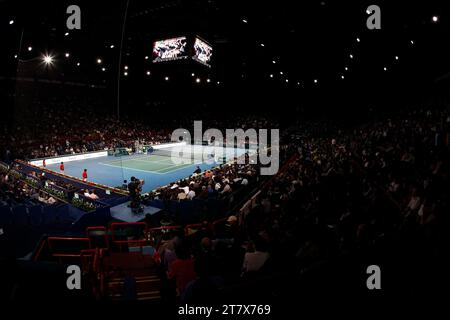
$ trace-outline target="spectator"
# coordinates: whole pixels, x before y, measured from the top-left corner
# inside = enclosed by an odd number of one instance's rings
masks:
[[[245,254],[243,266],[243,271],[244,273],[256,271],[259,271],[269,258],[269,254],[266,249],[263,240],[258,238],[255,242],[254,248],[249,248],[247,253]]]
[[[175,249],[177,259],[175,259],[169,267],[168,278],[171,279],[175,279],[176,281],[177,294],[182,295],[188,283],[196,278],[196,275],[194,267],[194,259],[190,255],[184,243],[180,243]]]
[[[192,173],[196,174],[200,174],[201,172],[201,170],[199,166],[197,166],[195,171]]]
[[[98,200],[99,198],[99,197],[95,192],[95,190],[91,190],[90,192],[89,190],[89,197],[94,200]]]

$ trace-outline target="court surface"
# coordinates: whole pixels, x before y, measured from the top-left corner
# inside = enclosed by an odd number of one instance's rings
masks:
[[[122,185],[124,180],[130,181],[131,176],[146,180],[143,188],[143,192],[148,192],[158,187],[163,186],[181,179],[191,176],[198,164],[202,171],[218,166],[220,163],[212,159],[198,160],[194,160],[187,164],[186,158],[183,164],[180,160],[174,161],[171,157],[154,154],[136,154],[138,155],[120,156],[108,156],[91,159],[78,160],[65,163],[65,174],[76,177],[81,178],[83,170],[87,168],[88,176],[88,181],[99,183],[112,187],[117,187]],[[226,148],[225,156],[228,161],[233,159],[234,155],[239,156],[245,154],[245,149],[235,148]],[[59,172],[59,164],[55,164],[47,165],[47,169]]]

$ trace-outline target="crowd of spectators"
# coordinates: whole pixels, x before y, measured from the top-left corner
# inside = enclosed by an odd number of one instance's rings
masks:
[[[397,275],[400,269],[410,266],[412,271],[397,279],[397,286],[404,286],[413,272],[421,273],[421,284],[431,286],[440,272],[444,254],[448,249],[448,222],[450,185],[448,175],[450,169],[448,139],[450,119],[446,110],[413,110],[351,129],[339,128],[306,122],[293,126],[287,140],[290,150],[295,149],[295,155],[286,165],[261,191],[254,208],[243,216],[231,215],[223,226],[213,231],[206,226],[188,238],[180,235],[164,243],[160,249],[162,278],[166,280],[165,289],[170,288],[170,280],[174,279],[173,293],[185,302],[210,301],[223,293],[224,288],[260,277],[269,277],[261,294],[280,286],[279,277],[289,284],[295,283],[309,289],[319,282],[338,286],[347,280],[342,274],[360,275],[354,268],[361,265],[380,264]],[[171,131],[140,121],[118,120],[108,116],[99,117],[90,112],[55,108],[51,106],[40,106],[35,126],[11,128],[0,133],[0,147],[7,158],[34,158],[122,147],[133,147],[137,139],[150,144],[170,141]],[[247,164],[230,163],[204,172],[195,172],[191,177],[175,182],[146,195],[147,200],[187,200],[223,197],[260,179],[257,167]],[[0,173],[1,203],[19,202],[31,198],[49,202],[48,196],[38,193],[30,187],[6,173]],[[269,128],[269,121],[256,117],[249,117],[232,124],[224,120],[209,120],[207,127],[227,128]],[[95,194],[86,189],[85,197],[96,198]],[[192,124],[195,117],[177,125]],[[330,280],[330,274],[339,276]],[[357,286],[366,286],[362,280]]]
[[[258,177],[257,172],[254,165],[246,164],[231,163],[200,173],[194,173],[191,177],[178,181],[172,183],[165,187],[159,188],[147,195],[148,199],[175,200],[186,200],[215,198],[228,195],[243,186],[247,186],[250,182],[254,182]]]
[[[69,154],[126,147],[133,148],[137,139],[143,144],[150,144],[166,142],[170,141],[170,132],[166,129],[157,129],[149,124],[145,124],[141,121],[134,121],[126,119],[117,120],[114,116],[103,114],[99,115],[94,112],[75,106],[60,105],[66,101],[61,102],[59,100],[31,109],[30,114],[38,121],[31,122],[11,128],[4,128],[0,135],[0,149],[5,160],[12,160],[16,158],[25,159],[43,158]]]
[[[440,286],[444,289],[443,280],[448,264],[445,257],[448,250],[448,229],[450,183],[447,176],[450,168],[448,138],[450,119],[445,111],[410,111],[395,118],[384,120],[346,131],[342,130],[332,135],[321,136],[303,135],[297,149],[297,154],[277,176],[263,189],[253,210],[241,217],[230,216],[222,228],[213,232],[206,226],[190,237],[177,236],[161,245],[162,277],[166,279],[165,288],[182,302],[222,302],[227,290],[232,290],[232,296],[256,298],[283,296],[281,287],[291,292],[294,286],[298,293],[326,295],[351,289],[366,293],[366,268],[373,264],[380,265],[385,272],[385,288],[410,293],[419,288],[433,290]],[[169,197],[177,197],[177,192],[170,188],[166,191]],[[250,282],[252,291],[245,291]],[[252,278],[265,280],[252,282]]]
[[[36,188],[22,180],[21,180],[15,175],[8,171],[4,171],[0,172],[0,205],[6,205],[11,207],[15,205],[26,204],[54,204],[58,202],[53,196]]]
[[[276,127],[274,121],[269,122],[264,116],[252,116],[240,117],[239,122],[234,118],[217,120],[214,114],[205,113],[186,115],[182,120],[157,118],[150,121],[123,116],[118,120],[116,114],[95,110],[95,104],[88,108],[83,104],[77,105],[77,99],[73,97],[65,99],[61,97],[54,97],[42,101],[37,99],[22,118],[15,125],[3,127],[0,131],[0,155],[3,160],[24,159],[31,159],[102,150],[113,150],[120,147],[135,148],[137,140],[142,145],[151,145],[170,142],[172,131],[180,127],[191,130],[195,120],[202,120],[204,128],[218,128],[222,129],[229,128],[263,128]]]

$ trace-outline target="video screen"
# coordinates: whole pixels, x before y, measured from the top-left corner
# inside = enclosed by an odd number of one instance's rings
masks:
[[[195,59],[201,63],[206,64],[204,65],[210,66],[210,64],[212,53],[212,48],[210,45],[203,41],[198,38],[196,38],[194,44],[194,59]]]
[[[175,38],[157,41],[154,43],[153,50],[153,62],[157,62],[174,60],[188,58],[187,46],[187,42],[186,37],[178,37]]]

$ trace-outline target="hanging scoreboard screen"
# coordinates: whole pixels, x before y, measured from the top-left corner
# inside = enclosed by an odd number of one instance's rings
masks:
[[[155,41],[153,44],[153,52],[152,61],[155,63],[187,59],[191,59],[207,67],[211,67],[211,59],[213,51],[212,46],[197,36],[193,37],[182,36]]]
[[[193,59],[209,67],[211,66],[210,63],[212,55],[212,48],[209,44],[202,40],[198,38],[195,38],[194,45],[194,52]]]
[[[178,37],[174,38],[156,41],[153,46],[153,62],[159,62],[175,60],[184,59],[188,58],[188,54],[187,41],[186,37]]]

